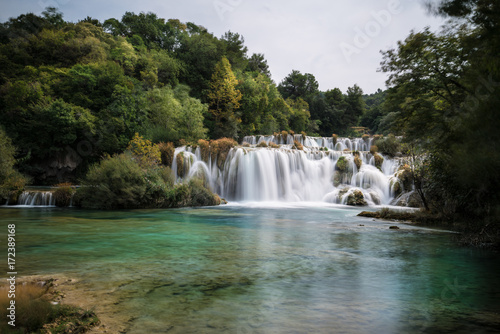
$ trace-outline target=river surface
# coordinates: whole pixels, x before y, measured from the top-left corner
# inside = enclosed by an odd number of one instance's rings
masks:
[[[486,251],[458,247],[452,239],[453,233],[357,217],[358,209],[328,205],[281,205],[235,204],[211,208],[190,208],[170,210],[95,211],[53,208],[0,208],[2,254],[6,254],[7,224],[16,224],[17,246],[17,271],[19,275],[43,275],[60,274],[78,278],[87,291],[97,295],[112,306],[112,316],[126,321],[126,333],[455,333],[491,333],[500,331],[500,263],[498,255]],[[399,225],[399,230],[388,229],[392,225]]]

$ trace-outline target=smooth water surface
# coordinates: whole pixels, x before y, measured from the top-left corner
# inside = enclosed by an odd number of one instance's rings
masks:
[[[452,233],[418,228],[400,224],[401,230],[388,230],[392,223],[357,217],[358,209],[328,206],[301,206],[293,204],[279,207],[245,206],[238,205],[209,208],[190,208],[173,210],[95,211],[52,208],[0,208],[2,251],[6,254],[5,243],[7,224],[15,223],[17,228],[17,270],[20,275],[45,274],[63,274],[78,278],[87,290],[102,296],[102,301],[111,304],[113,317],[126,320],[127,333],[343,333],[495,332],[500,330],[499,314],[500,310],[500,262],[494,253],[457,247],[452,240]]]

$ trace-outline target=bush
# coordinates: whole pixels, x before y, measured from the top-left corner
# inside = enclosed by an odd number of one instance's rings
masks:
[[[304,131],[301,131],[301,133],[303,140],[305,140],[307,135],[308,134]]]
[[[160,150],[158,146],[153,144],[148,140],[144,140],[144,138],[137,133],[135,133],[134,137],[129,143],[127,148],[139,162],[141,166],[146,167],[151,166],[157,164],[161,162],[161,154]]]
[[[294,146],[293,144],[292,149],[303,150],[304,148],[302,144],[296,140],[294,140]]]
[[[376,145],[372,145],[370,148],[370,152],[373,156],[374,155],[378,152],[378,147]]]
[[[345,156],[341,156],[337,161],[336,166],[335,164],[335,169],[338,171],[342,172],[346,172],[348,169],[348,162]]]
[[[360,169],[362,165],[362,161],[359,156],[355,156],[354,161],[355,164],[358,170]]]
[[[375,141],[375,145],[378,147],[378,151],[384,154],[388,155],[392,157],[396,155],[397,153],[401,151],[401,147],[400,142],[395,136],[391,134],[384,138],[380,138]]]
[[[337,142],[338,138],[339,137],[335,134],[332,134],[332,139],[334,147],[335,146]]]
[[[199,146],[202,159],[204,161],[208,163],[208,161],[210,154],[210,142],[206,140],[202,139],[201,138],[198,142],[198,146]]]
[[[212,157],[217,156],[217,164],[220,170],[224,165],[230,150],[234,147],[238,145],[236,141],[232,139],[228,138],[221,138],[221,139],[210,141],[210,148],[212,155]]]
[[[0,333],[83,333],[100,322],[93,312],[66,305],[52,305],[47,294],[48,288],[32,283],[18,284],[16,287],[16,327],[20,330],[13,331],[10,325],[7,324],[7,308],[10,302],[7,296],[7,291],[0,290]]]
[[[190,191],[190,206],[209,206],[220,205],[221,201],[220,197],[214,194],[208,189],[204,185],[202,180],[196,179],[192,179],[188,184]]]
[[[382,165],[384,161],[384,158],[379,154],[375,154],[374,157],[375,166],[380,170],[382,170]]]
[[[58,187],[53,193],[54,199],[55,197],[55,202],[56,206],[62,207],[66,207],[70,205],[71,201],[72,198],[76,191],[75,187],[73,187],[71,183],[61,183],[56,185],[56,187]]]
[[[273,142],[270,142],[268,146],[271,148],[275,148],[275,149],[280,147],[279,145]]]
[[[264,148],[268,147],[267,143],[265,141],[261,141],[261,142],[257,144],[257,147],[264,147]]]
[[[147,186],[145,178],[145,174],[137,162],[133,160],[131,154],[121,154],[106,158],[99,163],[91,167],[76,194],[78,202],[82,206],[86,208],[103,209],[122,209],[137,208],[141,207],[144,196],[146,192]]]
[[[181,152],[177,154],[176,159],[177,176],[181,178],[183,178],[185,175],[184,160],[184,156],[183,152]]]
[[[160,152],[160,156],[162,165],[168,166],[172,166],[175,150],[174,144],[170,142],[166,143],[162,142],[158,144],[157,145]]]
[[[367,134],[363,134],[362,137],[362,138],[365,142],[369,142],[368,141],[370,137],[371,136]]]
[[[16,148],[12,145],[12,141],[6,134],[0,126],[0,199],[3,205],[6,200],[10,199],[15,202],[24,189],[29,180],[14,168],[16,162],[15,157]]]
[[[347,201],[347,205],[356,206],[366,206],[367,204],[367,202],[365,201],[363,193],[359,190],[355,190],[350,194],[348,196]]]
[[[243,147],[251,147],[251,144],[247,142],[244,142],[240,145]]]

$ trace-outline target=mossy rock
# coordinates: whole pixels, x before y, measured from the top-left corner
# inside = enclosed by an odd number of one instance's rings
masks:
[[[367,203],[362,192],[359,190],[355,190],[350,194],[348,196],[347,201],[347,205],[354,206],[365,206],[368,204]]]

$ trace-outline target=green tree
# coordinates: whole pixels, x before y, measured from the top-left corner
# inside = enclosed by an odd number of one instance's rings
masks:
[[[237,79],[232,71],[231,66],[227,58],[223,57],[217,64],[210,84],[210,90],[208,94],[208,100],[210,101],[209,112],[213,121],[213,126],[211,129],[211,138],[222,138],[223,136],[237,138],[238,127],[241,122],[240,116],[236,111],[240,106],[240,101],[242,97],[241,92],[235,87],[238,83]]]

